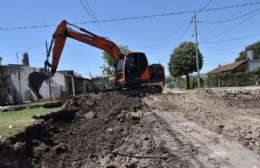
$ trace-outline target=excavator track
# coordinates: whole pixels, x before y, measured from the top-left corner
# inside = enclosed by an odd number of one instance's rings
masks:
[[[112,91],[115,92],[120,93],[120,94],[128,96],[143,96],[152,94],[161,93],[162,93],[163,89],[160,85],[155,85],[151,86],[143,86],[139,87],[131,88],[116,90]]]

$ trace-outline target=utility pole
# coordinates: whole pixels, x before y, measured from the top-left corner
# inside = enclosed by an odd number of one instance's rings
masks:
[[[20,99],[19,103],[20,105],[23,101],[21,87],[21,81],[20,68],[18,62],[18,53],[16,53],[17,63],[18,77],[18,83],[19,91]]]
[[[196,11],[194,11],[194,21],[195,35],[195,43],[196,57],[197,72],[197,76],[198,88],[200,88],[201,87],[200,82],[200,78],[199,65],[198,50],[198,45],[197,30],[197,26],[196,15]]]

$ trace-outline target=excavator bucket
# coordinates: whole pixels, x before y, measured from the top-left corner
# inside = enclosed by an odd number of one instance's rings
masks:
[[[27,83],[30,88],[34,93],[37,97],[39,99],[43,99],[42,95],[40,95],[39,91],[44,81],[50,77],[50,76],[46,74],[43,72],[33,72],[29,74],[28,77],[28,83]]]

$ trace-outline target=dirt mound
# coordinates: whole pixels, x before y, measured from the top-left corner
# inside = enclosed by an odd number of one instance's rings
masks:
[[[119,167],[190,167],[189,161],[182,159],[178,156],[169,152],[169,151],[160,140],[155,140],[152,122],[145,117],[149,112],[149,108],[139,97],[128,97],[114,93],[102,93],[75,97],[65,103],[60,112],[48,115],[38,118],[40,123],[26,129],[26,131],[9,140],[12,147],[2,147],[0,155],[5,157],[0,160],[0,167],[106,167],[110,168]]]
[[[250,91],[239,90],[237,91],[225,91],[221,94],[220,98],[224,100],[227,104],[227,105],[238,108],[251,109],[258,108],[259,110],[260,106],[260,94],[254,94],[254,92]]]

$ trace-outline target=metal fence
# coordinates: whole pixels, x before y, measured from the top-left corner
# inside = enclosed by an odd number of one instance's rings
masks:
[[[239,73],[229,73],[214,75],[209,75],[206,83],[208,83],[208,87],[230,87],[247,86],[253,86],[258,85],[260,84],[259,79],[260,81],[260,73],[254,73],[243,72]]]

